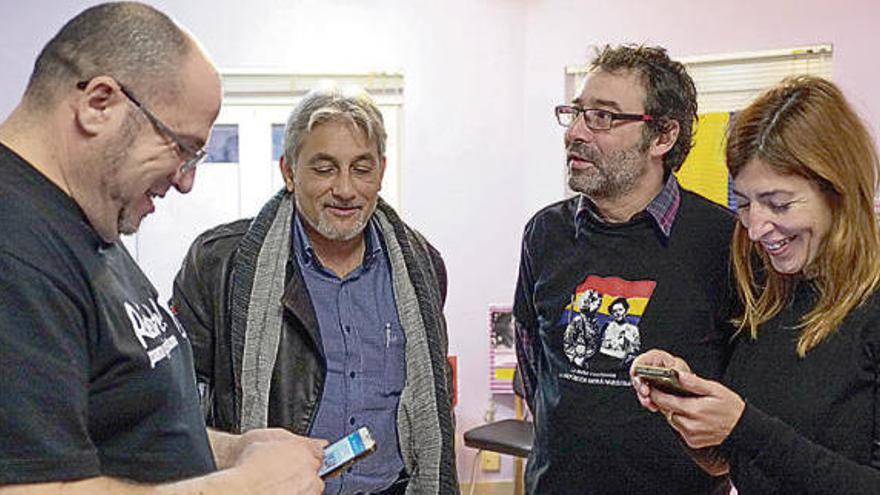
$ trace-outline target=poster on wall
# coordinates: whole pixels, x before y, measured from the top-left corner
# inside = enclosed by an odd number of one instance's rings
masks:
[[[490,392],[494,394],[513,393],[513,381],[515,368],[517,364],[514,343],[514,323],[511,306],[494,304],[489,306],[488,322],[489,352]]]

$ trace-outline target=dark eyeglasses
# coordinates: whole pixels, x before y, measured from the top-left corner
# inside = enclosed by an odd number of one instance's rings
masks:
[[[207,151],[204,147],[197,149],[189,145],[175,132],[162,122],[151,112],[122,84],[117,81],[121,92],[141,111],[158,131],[176,145],[184,161],[180,169],[180,173],[185,174],[194,169],[206,158]],[[77,88],[81,90],[85,89],[89,81],[81,81],[77,83]]]
[[[649,122],[654,120],[653,116],[646,114],[617,113],[601,109],[584,109],[576,106],[564,105],[555,106],[555,113],[558,123],[562,126],[567,128],[574,124],[580,114],[583,114],[585,123],[588,128],[592,130],[609,130],[615,120]]]

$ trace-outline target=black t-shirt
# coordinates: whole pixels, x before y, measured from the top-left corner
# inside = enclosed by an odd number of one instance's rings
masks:
[[[147,482],[167,481],[205,474],[215,469],[198,401],[190,344],[182,327],[158,298],[158,294],[120,242],[109,244],[102,242],[76,203],[16,154],[0,144],[0,286],[0,480],[0,484],[42,482],[108,476]]]
[[[718,377],[725,364],[735,298],[729,276],[729,245],[734,223],[732,213],[682,189],[681,201],[669,238],[662,235],[654,219],[643,212],[624,224],[604,224],[585,214],[576,226],[577,197],[549,206],[537,214],[526,227],[513,314],[522,328],[517,341],[535,418],[536,439],[525,477],[530,494],[686,494],[709,493],[720,483],[706,476],[688,457],[664,419],[639,406],[627,372],[635,356],[651,348],[661,348],[683,357],[700,376]]]

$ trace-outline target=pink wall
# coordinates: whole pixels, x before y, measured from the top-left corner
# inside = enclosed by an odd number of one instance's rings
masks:
[[[729,1],[659,0],[655,1],[623,0],[612,2],[600,0],[549,0],[530,3],[526,25],[524,65],[525,96],[524,111],[525,135],[529,141],[524,161],[534,165],[523,169],[522,183],[527,211],[534,211],[558,195],[563,181],[561,134],[552,122],[551,109],[563,95],[563,66],[585,63],[591,53],[587,47],[608,43],[637,42],[665,46],[673,56],[685,56],[783,48],[820,43],[833,43],[833,79],[840,84],[877,136],[880,122],[880,95],[876,90],[880,67],[877,63],[877,48],[880,44],[880,33],[876,28],[876,21],[880,16],[880,2],[869,0],[747,0]]]

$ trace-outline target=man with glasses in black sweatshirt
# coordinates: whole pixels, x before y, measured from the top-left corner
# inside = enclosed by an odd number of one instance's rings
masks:
[[[692,145],[692,128],[697,116],[696,89],[682,64],[672,61],[660,47],[621,46],[604,48],[593,61],[583,87],[571,103],[554,109],[559,124],[564,127],[569,187],[578,195],[544,208],[529,221],[524,232],[514,311],[517,322],[517,351],[528,403],[535,416],[536,439],[526,472],[526,485],[530,494],[710,493],[727,482],[701,473],[659,415],[645,414],[632,396],[627,368],[634,355],[654,347],[673,348],[704,375],[718,377],[725,364],[733,297],[728,275],[728,247],[734,223],[730,212],[680,187],[673,172],[680,168]],[[578,339],[580,303],[589,291],[603,295],[595,317],[602,329],[610,322],[627,327],[627,352],[610,352],[595,335]],[[566,351],[566,342],[588,343],[576,360]],[[628,302],[625,314],[620,313],[621,300]]]

